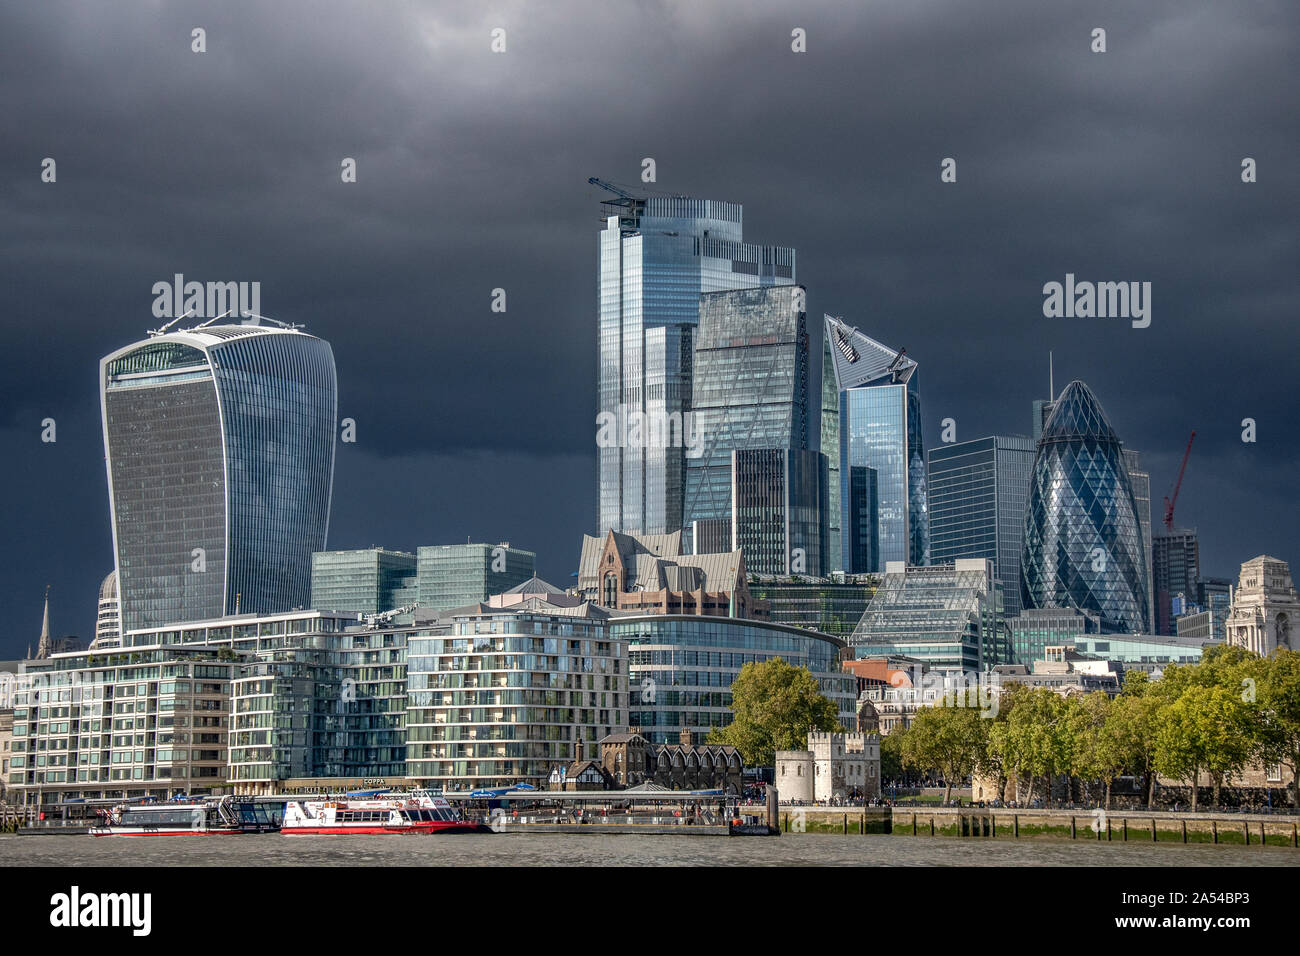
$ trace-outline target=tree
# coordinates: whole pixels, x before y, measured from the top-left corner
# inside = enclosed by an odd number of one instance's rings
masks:
[[[889,733],[881,736],[880,753],[881,764],[880,773],[880,778],[882,785],[887,781],[900,782],[903,778],[903,745],[907,730],[900,724]]]
[[[816,680],[807,668],[793,666],[779,657],[760,662],[746,663],[731,686],[733,722],[711,732],[707,742],[735,746],[749,766],[770,766],[775,762],[775,750],[803,750],[807,745],[808,730],[843,732],[834,703],[821,694]]]
[[[1008,782],[1013,776],[1019,793],[1021,770],[1021,760],[1008,729],[1009,716],[1030,691],[1026,685],[1013,681],[1001,686],[998,693],[996,712],[987,729],[985,752],[978,768],[981,773],[997,779],[999,799],[1005,802]]]
[[[1222,687],[1191,683],[1164,710],[1156,736],[1155,767],[1166,776],[1190,782],[1193,813],[1198,807],[1198,785],[1201,772],[1208,772],[1215,782],[1215,800],[1217,804],[1219,786],[1225,775],[1242,770],[1254,748],[1254,736],[1248,708],[1240,695]]]
[[[1147,809],[1152,809],[1154,798],[1155,771],[1154,764],[1156,728],[1158,724],[1158,716],[1166,702],[1155,694],[1130,693],[1127,679],[1124,692],[1112,703],[1103,731],[1103,745],[1114,750],[1123,767],[1144,779],[1147,796]],[[1146,690],[1146,681],[1142,681],[1142,691]]]
[[[1031,803],[1037,778],[1046,777],[1048,784],[1048,800],[1051,800],[1050,787],[1052,778],[1058,773],[1067,771],[1069,767],[1068,738],[1063,719],[1066,704],[1061,697],[1047,688],[1034,688],[1024,695],[1011,712],[1007,721],[1005,746],[1015,757],[1020,770],[1029,775],[1029,787],[1024,803]]]
[[[1144,696],[1153,685],[1149,673],[1141,670],[1129,670],[1124,673],[1123,684],[1121,693],[1126,696],[1137,697]]]
[[[1128,755],[1123,742],[1112,737],[1108,729],[1115,704],[1104,691],[1095,691],[1082,697],[1067,700],[1066,725],[1070,740],[1071,773],[1084,782],[1101,781],[1105,787],[1104,806],[1109,811],[1113,780],[1122,773],[1127,763]]]
[[[958,706],[934,706],[919,709],[903,741],[903,758],[905,765],[922,770],[934,770],[942,773],[945,784],[944,803],[950,802],[954,781],[962,781],[974,771],[987,746],[986,723],[977,709]]]
[[[1300,808],[1300,652],[1287,649],[1280,649],[1264,662],[1257,688],[1262,738],[1261,755],[1266,762],[1284,765],[1292,771],[1292,806]]]

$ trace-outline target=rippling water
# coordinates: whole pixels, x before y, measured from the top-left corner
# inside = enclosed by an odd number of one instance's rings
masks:
[[[450,836],[381,835],[285,837],[280,835],[152,838],[69,836],[0,836],[0,865],[176,866],[321,865],[388,866],[507,866],[524,865],[609,866],[718,865],[769,866],[805,865],[902,866],[914,865],[1203,866],[1300,865],[1300,851],[1291,848],[1051,841],[1001,841],[877,835],[787,834],[773,838],[737,838],[698,836],[522,834]]]

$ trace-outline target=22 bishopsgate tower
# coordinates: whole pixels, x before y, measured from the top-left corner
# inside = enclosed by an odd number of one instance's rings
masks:
[[[312,553],[325,548],[333,475],[337,394],[335,364],[329,343],[296,329],[246,325],[216,325],[155,335],[109,354],[100,362],[100,392],[122,630],[236,614],[286,611],[310,603]]]
[[[683,528],[687,456],[700,436],[692,430],[691,401],[694,334],[699,321],[701,293],[795,284],[795,250],[743,242],[740,204],[673,196],[645,195],[593,179],[614,196],[605,202],[604,229],[599,233],[598,324],[599,370],[598,531],[616,530],[633,533],[673,533]]]

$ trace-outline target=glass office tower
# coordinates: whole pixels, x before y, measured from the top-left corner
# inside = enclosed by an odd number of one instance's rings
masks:
[[[1099,402],[1083,382],[1073,381],[1060,395],[1037,448],[1026,512],[1021,577],[1023,608],[1071,608],[1099,615],[1102,633],[1148,632],[1147,558],[1138,511],[1120,442]]]
[[[1146,554],[1145,576],[1148,599],[1147,619],[1153,627],[1156,621],[1153,556],[1154,552],[1151,506],[1150,475],[1142,468],[1139,451],[1128,448],[1123,448],[1123,457],[1133,493]]]
[[[953,562],[924,567],[909,567],[900,562],[888,562],[880,586],[849,640],[860,658],[901,655],[923,661],[940,676],[976,675],[1010,660],[1010,636],[1004,619],[1002,590],[991,561],[980,559],[957,559]]]
[[[1194,529],[1172,529],[1155,536],[1152,558],[1156,604],[1155,633],[1168,636],[1176,634],[1174,601],[1181,594],[1185,604],[1199,604],[1198,585],[1200,577],[1198,536]]]
[[[758,574],[819,576],[823,575],[826,535],[824,520],[828,478],[825,457],[818,451],[778,449],[737,449],[731,454],[732,488],[732,549],[743,549],[747,571]]]
[[[877,553],[874,568],[851,567],[850,541],[842,534],[845,568],[854,572],[879,571],[888,561],[902,561],[915,566],[929,563],[929,535],[927,511],[926,474],[916,362],[901,352],[889,348],[833,317],[825,315],[825,334],[832,347],[833,368],[840,399],[840,434],[841,528],[848,527],[850,519],[850,469],[855,466],[867,466],[876,472],[877,522]]]
[[[311,608],[374,614],[411,604],[418,599],[417,572],[417,559],[414,553],[372,549],[320,552],[312,555]]]
[[[693,344],[702,293],[795,283],[795,252],[788,248],[748,244],[742,241],[742,208],[739,204],[682,197],[635,195],[611,188],[619,198],[607,201],[605,225],[599,236],[598,321],[598,533],[611,529],[632,533],[671,533],[684,527],[687,413],[691,407]]]
[[[996,575],[1003,586],[1006,613],[1009,617],[1020,613],[1020,567],[1025,510],[1035,453],[1035,442],[1024,436],[993,436],[972,441],[940,445],[929,450],[928,486],[931,560],[941,564],[960,558],[986,558],[994,562]]]
[[[821,369],[820,448],[827,461],[828,471],[827,526],[827,553],[828,567],[825,571],[849,570],[844,563],[844,554],[841,536],[842,520],[840,464],[839,398],[834,371],[834,361],[830,352],[830,339],[823,333],[823,353]]]
[[[272,613],[306,606],[310,600],[312,552],[324,549],[332,490],[337,406],[335,365],[329,343],[295,329],[244,325],[212,326],[157,335],[119,350],[101,360],[100,385],[103,431],[123,632],[157,624],[211,618],[239,612]]]
[[[477,542],[458,545],[421,546],[417,550],[417,578],[419,601],[422,608],[428,610],[456,609],[487,600],[490,595],[503,593],[535,576],[536,553],[511,547],[508,541],[495,545]]]
[[[849,466],[848,471],[846,506],[847,523],[843,532],[842,544],[845,549],[847,573],[862,574],[879,566],[879,547],[877,475],[874,469],[864,466]]]
[[[700,297],[700,323],[696,334],[691,410],[698,447],[687,450],[686,522],[732,516],[732,451],[754,449],[806,449],[810,415],[809,394],[809,344],[804,307],[805,291],[796,285],[705,294]]]

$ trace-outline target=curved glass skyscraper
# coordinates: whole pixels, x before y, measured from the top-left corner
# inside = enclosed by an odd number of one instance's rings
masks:
[[[334,465],[337,389],[333,353],[327,342],[294,329],[234,324],[161,334],[119,350],[101,360],[100,390],[122,630],[241,613],[275,613],[310,604],[311,553],[325,549]]]
[[[1120,442],[1093,393],[1081,381],[1073,381],[1062,392],[1043,431],[1037,449],[1026,510],[1021,575],[1023,608],[1074,608],[1099,614],[1103,632],[1148,632],[1147,557],[1138,511]]]

